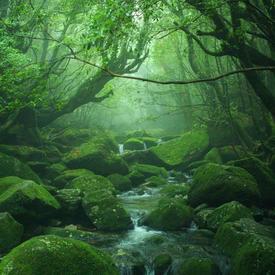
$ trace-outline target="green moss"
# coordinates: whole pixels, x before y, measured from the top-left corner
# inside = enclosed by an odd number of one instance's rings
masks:
[[[249,238],[245,244],[237,251],[233,258],[232,274],[237,275],[241,274],[244,275],[274,274],[275,274],[275,243],[274,239],[269,238],[261,236],[254,236]]]
[[[109,176],[108,177],[108,178],[114,186],[118,191],[123,192],[128,191],[132,189],[132,184],[131,180],[127,177],[119,174],[113,174]]]
[[[14,219],[10,214],[6,212],[7,213],[0,213],[0,253],[4,253],[6,252],[20,243],[23,234],[23,230],[24,230],[23,226]]]
[[[167,180],[161,177],[157,176],[153,176],[151,177],[147,179],[146,178],[145,186],[150,187],[159,187],[167,184]]]
[[[1,194],[6,191],[6,190],[12,186],[22,182],[22,179],[18,177],[11,176],[9,177],[0,178],[0,194]]]
[[[92,192],[103,190],[107,191],[113,194],[117,193],[112,183],[106,178],[102,176],[96,175],[90,175],[88,176],[83,176],[76,178],[69,183],[66,187],[66,188],[73,189],[78,189],[82,191],[83,193]]]
[[[33,172],[29,166],[23,163],[17,159],[11,156],[5,155],[7,154],[0,153],[0,177],[15,176],[28,180],[32,180],[36,182],[41,184],[42,182],[38,175],[34,172]]]
[[[210,229],[215,230],[217,230],[219,226],[227,222],[232,222],[238,220],[242,218],[249,218],[253,219],[252,213],[251,210],[244,206],[238,202],[235,201],[231,201],[233,202],[226,203],[215,209],[207,216],[207,225]]]
[[[145,143],[147,148],[150,148],[157,145],[159,140],[158,138],[150,137],[142,137],[141,140]]]
[[[46,175],[45,177],[49,179],[53,180],[59,176],[61,176],[63,172],[67,169],[65,165],[62,163],[55,163],[46,168]]]
[[[98,191],[87,193],[83,199],[82,205],[84,210],[85,210],[86,214],[95,227],[100,230],[107,231],[121,231],[126,230],[132,228],[132,222],[130,217],[116,197],[115,197],[109,192],[105,190],[98,190]]]
[[[222,164],[223,162],[218,148],[213,148],[205,155],[204,159],[207,161],[215,163]]]
[[[159,176],[165,178],[169,177],[168,176],[168,173],[166,169],[165,168],[152,165],[144,164],[136,164],[131,167],[132,172],[133,171],[136,171],[144,175],[145,179],[146,178],[153,176]]]
[[[221,273],[217,265],[209,258],[203,258],[193,257],[184,261],[184,262],[179,268],[177,272],[178,275],[217,275],[221,274]]]
[[[198,168],[194,174],[192,186],[188,195],[189,199],[189,202],[193,207],[203,203],[206,203],[211,206],[218,206],[224,203],[236,200],[246,205],[250,205],[257,204],[260,196],[257,184],[254,178],[244,169],[238,167],[218,165],[219,164],[210,163]]]
[[[209,145],[208,134],[204,131],[191,131],[193,132],[188,132],[179,138],[171,140],[150,149],[151,152],[161,160],[165,164],[169,166],[177,166],[179,165],[186,166],[192,162],[198,160],[204,154],[207,149]]]
[[[143,174],[135,170],[131,172],[128,176],[129,179],[135,187],[140,185],[145,182],[146,178]]]
[[[181,197],[185,197],[187,195],[190,188],[188,185],[184,184],[172,184],[165,186],[160,192],[161,194],[171,198],[181,196]]]
[[[260,224],[251,219],[244,218],[234,222],[229,222],[224,224],[220,226],[215,236],[215,241],[218,245],[225,253],[229,255],[233,255],[237,251],[238,251],[243,244],[252,236],[260,235],[262,236],[266,236],[271,238],[275,238],[275,230],[266,226]]]
[[[111,258],[106,254],[83,242],[49,235],[49,236],[36,237],[27,241],[14,249],[6,256],[5,256],[0,264],[0,274],[10,275],[63,275],[92,275],[96,274],[111,275],[119,274],[113,263]]]
[[[178,199],[172,198],[174,199],[169,199],[161,200],[158,207],[145,217],[143,224],[151,227],[157,229],[171,231],[179,230],[190,225],[192,219],[193,213],[192,208],[185,205],[183,199]]]
[[[165,274],[166,271],[172,263],[172,259],[170,255],[168,254],[160,254],[155,258],[153,262],[154,266],[155,273],[156,275],[160,275]]]
[[[131,138],[127,140],[124,144],[124,149],[127,150],[144,150],[144,143],[141,139],[135,138]]]
[[[60,205],[52,195],[43,187],[39,185],[32,181],[21,180],[21,182],[10,186],[7,190],[0,194],[0,211],[7,211],[11,213],[15,217],[21,220],[27,221],[27,220],[31,221],[31,219],[41,219],[56,210],[59,209]]]

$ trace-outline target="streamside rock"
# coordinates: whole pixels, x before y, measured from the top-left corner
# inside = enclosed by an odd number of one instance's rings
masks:
[[[124,149],[127,150],[144,150],[145,148],[144,142],[141,140],[137,138],[131,138],[127,140],[124,144]]]
[[[84,210],[86,214],[92,223],[98,230],[109,231],[122,231],[127,230],[132,228],[133,226],[130,216],[125,210],[121,204],[118,199],[109,192],[103,189],[87,193],[83,199],[82,204]]]
[[[38,220],[42,221],[46,218],[54,214],[56,210],[60,209],[60,206],[56,199],[41,185],[29,180],[25,180],[17,178],[14,178],[15,182],[13,184],[10,177],[1,179],[0,184],[0,190],[2,190],[0,197],[0,212],[8,212],[19,221],[24,223],[28,223],[34,220]]]
[[[165,168],[152,165],[144,164],[136,164],[131,167],[131,171],[136,171],[144,176],[144,178],[148,178],[152,176],[158,176],[163,178],[167,178],[168,177],[168,173],[166,169]]]
[[[257,183],[253,177],[245,169],[237,167],[214,164],[213,162],[200,167],[196,170],[188,197],[188,200],[191,206],[197,206],[203,203],[205,203],[211,206],[218,206],[224,203],[232,201],[238,201],[247,206],[259,204],[260,194]]]
[[[185,205],[184,201],[180,198],[177,199],[175,198],[172,199],[168,198],[160,201],[158,207],[146,216],[142,222],[144,226],[145,225],[156,229],[168,231],[174,231],[182,229],[184,227],[188,227],[191,223],[193,215],[193,211],[189,206]]]
[[[28,165],[13,157],[5,154],[4,153],[0,153],[0,177],[15,176],[28,180],[32,180],[40,184],[42,183],[41,179],[39,177]]]
[[[0,213],[0,254],[8,251],[12,248],[19,244],[22,238],[23,233],[24,229],[22,225],[15,220],[9,213],[5,212],[6,213]]]
[[[231,163],[235,166],[241,167],[248,171],[256,179],[263,203],[264,207],[271,207],[275,206],[275,175],[272,171],[268,166],[267,164],[256,158],[246,158],[244,159],[238,160]]]
[[[25,242],[14,249],[7,255],[3,259],[0,264],[0,274],[13,275],[17,274],[24,275],[47,275],[54,274],[59,275],[63,274],[70,275],[93,275],[97,274],[108,275],[118,275],[119,273],[114,264],[110,256],[94,248],[90,245],[80,241],[48,235],[36,237]]]
[[[165,274],[165,273],[168,269],[172,263],[172,257],[168,254],[161,254],[157,256],[156,256],[153,262],[154,265],[155,275],[160,275]]]
[[[110,181],[119,192],[125,192],[131,190],[133,186],[131,181],[128,177],[118,174],[113,174],[109,176],[108,177],[108,178]]]
[[[55,163],[47,167],[45,173],[45,177],[48,179],[53,180],[58,177],[62,175],[63,172],[67,170],[67,167],[62,163]]]
[[[73,149],[72,151],[65,155],[64,159],[64,163],[71,169],[88,169],[92,171],[96,174],[107,176],[112,174],[117,173],[124,175],[128,174],[129,170],[127,165],[125,161],[118,155],[112,151],[102,145],[92,142],[83,144],[79,147]]]
[[[183,184],[169,184],[171,185],[167,185],[161,189],[160,193],[165,196],[170,198],[181,197],[185,197],[188,193],[190,188],[189,185]]]

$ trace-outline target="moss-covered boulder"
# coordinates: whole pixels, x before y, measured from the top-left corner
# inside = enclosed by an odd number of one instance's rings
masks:
[[[18,183],[10,185],[10,179],[11,178],[7,178],[8,184],[5,186],[11,185],[0,194],[0,212],[8,212],[18,220],[28,223],[34,220],[40,220],[40,221],[53,214],[60,206],[56,199],[46,190],[43,186],[39,185],[32,181],[20,179],[15,179]],[[2,185],[5,185],[5,179],[1,180]]]
[[[98,190],[98,191],[87,193],[83,199],[82,204],[84,210],[86,214],[92,223],[98,230],[107,231],[122,231],[130,229],[133,225],[129,214],[125,210],[119,200],[109,192],[105,190]]]
[[[9,213],[5,212],[6,213],[0,213],[0,254],[6,252],[20,243],[23,233],[24,229],[22,225],[15,220]]]
[[[213,260],[209,258],[192,257],[187,259],[180,265],[180,266],[175,274],[178,275],[220,275],[221,273],[218,266],[217,265]]]
[[[118,275],[119,273],[113,263],[111,258],[106,254],[83,242],[49,235],[36,237],[25,242],[11,251],[9,254],[4,257],[0,264],[0,273],[7,275],[56,275],[77,275],[92,275],[96,274],[109,275]]]
[[[172,257],[168,254],[160,254],[156,256],[153,262],[154,266],[155,275],[160,275],[165,274],[165,273],[168,269],[172,263]]]
[[[196,212],[194,216],[194,220],[196,224],[199,228],[208,228],[208,216],[212,213],[214,209],[210,208],[205,208],[198,211]]]
[[[129,170],[127,165],[125,161],[118,155],[112,151],[100,144],[95,143],[93,142],[83,144],[79,147],[73,149],[72,151],[65,155],[64,160],[65,164],[71,169],[88,169],[99,175],[107,176],[115,173],[119,173],[123,175],[128,174]]]
[[[45,173],[45,177],[48,179],[53,180],[58,177],[61,176],[64,171],[68,169],[67,168],[63,163],[55,163],[47,167]]]
[[[128,176],[129,179],[132,183],[134,187],[136,187],[144,183],[145,183],[146,179],[146,177],[141,173],[135,170],[133,170]]]
[[[256,179],[261,196],[261,198],[265,207],[270,206],[270,207],[275,206],[275,174],[273,174],[272,170],[269,168],[267,164],[256,158],[247,158],[239,160],[230,163],[236,166],[241,167],[248,171]]]
[[[190,188],[188,185],[184,184],[170,184],[166,186],[159,192],[163,195],[171,198],[178,197],[185,197],[187,195]]]
[[[46,155],[44,151],[34,147],[29,146],[17,145],[0,145],[0,152],[1,152],[19,159],[20,160],[24,162],[29,161],[46,161]]]
[[[209,162],[217,163],[218,164],[222,164],[223,162],[222,158],[220,154],[219,149],[214,147],[215,148],[213,148],[205,155],[204,160],[205,160]]]
[[[235,275],[240,275],[238,274],[246,275],[275,274],[275,243],[274,239],[266,237],[255,235],[257,236],[251,236],[245,244],[237,251],[233,258],[232,265],[232,274]]]
[[[151,177],[146,179],[145,186],[154,188],[155,187],[160,187],[167,184],[167,180],[161,177],[157,176],[153,176]]]
[[[115,188],[120,192],[125,192],[131,190],[133,186],[131,181],[128,177],[118,174],[113,174],[109,176],[108,177],[108,178]]]
[[[230,255],[234,255],[246,242],[249,238],[258,235],[271,238],[275,238],[275,230],[272,228],[258,223],[251,219],[245,218],[237,221],[225,223],[220,226],[215,236],[215,242],[226,254]]]
[[[161,144],[157,146],[150,148],[150,152],[159,160],[159,164],[163,164],[163,166],[168,168],[179,167],[186,168],[189,164],[193,162],[201,159],[207,151],[209,147],[209,142],[208,135],[206,131],[200,130],[192,131],[186,133],[180,137]]]
[[[245,169],[237,167],[220,165],[212,163],[209,163],[198,168],[195,172],[192,185],[188,196],[189,203],[193,206],[197,206],[202,203],[206,203],[210,206],[218,206],[224,203],[232,201],[238,201],[246,205],[254,205],[258,203],[260,196],[258,186],[255,180]]]
[[[94,192],[98,191],[103,190],[107,191],[112,194],[115,194],[116,192],[115,188],[108,178],[93,174],[95,175],[84,176],[78,177],[73,180],[68,184],[67,183],[66,188],[72,189],[76,189],[81,190],[82,193]]]
[[[219,226],[227,222],[232,222],[238,220],[242,218],[249,218],[253,219],[252,213],[250,209],[244,206],[240,203],[235,201],[231,201],[233,202],[226,203],[215,209],[207,216],[207,226],[212,230],[217,230]]]
[[[127,150],[144,150],[145,148],[144,142],[141,139],[137,138],[131,138],[127,140],[124,144],[124,149]]]
[[[59,188],[63,188],[68,184],[74,179],[78,177],[87,176],[92,176],[95,174],[91,171],[86,169],[75,169],[73,170],[67,170],[63,171],[61,175],[55,178],[53,182],[52,181],[52,185],[57,187]]]
[[[161,177],[166,178],[168,177],[168,173],[166,169],[165,168],[152,165],[144,164],[136,164],[131,167],[131,171],[136,171],[144,175],[145,178],[148,178],[152,176],[157,176]]]
[[[180,198],[176,199],[169,199],[161,200],[157,208],[147,215],[142,222],[145,225],[156,229],[168,231],[174,231],[182,229],[184,227],[188,227],[192,221],[193,213],[192,208],[186,205],[185,205],[184,201]]]
[[[38,183],[42,183],[42,182],[38,175],[27,165],[15,158],[11,156],[7,155],[3,153],[0,153],[0,177],[15,176],[17,176],[27,180],[32,180]]]

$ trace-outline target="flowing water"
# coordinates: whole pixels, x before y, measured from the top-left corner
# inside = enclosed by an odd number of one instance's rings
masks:
[[[220,267],[224,274],[227,274],[228,264],[227,266],[226,258],[216,251],[212,245],[213,239],[213,234],[206,230],[199,230],[193,221],[191,226],[180,232],[167,232],[155,230],[145,226],[140,225],[140,222],[147,213],[156,207],[160,198],[160,188],[148,188],[141,193],[140,189],[136,189],[122,194],[119,196],[124,206],[131,216],[134,226],[134,228],[126,233],[118,236],[118,240],[111,246],[105,247],[113,256],[116,263],[120,270],[121,275],[131,275],[140,274],[153,275],[155,274],[153,262],[154,258],[161,254],[168,254],[172,257],[173,261],[172,265],[168,268],[164,274],[176,274],[175,270],[185,257],[206,255],[210,255],[213,259]],[[167,185],[177,183],[175,177],[169,176]],[[187,181],[192,181],[189,176]]]

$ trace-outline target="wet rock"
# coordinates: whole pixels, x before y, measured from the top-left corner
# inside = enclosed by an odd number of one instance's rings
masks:
[[[134,170],[134,171],[131,172],[128,176],[128,177],[132,183],[134,187],[136,187],[144,183],[145,183],[146,178],[143,174],[139,172]]]
[[[155,275],[160,275],[165,274],[165,273],[169,267],[172,263],[172,259],[170,255],[168,254],[159,254],[161,255],[156,256],[153,262],[154,265]]]
[[[178,269],[176,273],[174,274],[179,275],[220,275],[221,273],[218,266],[214,263],[212,259],[208,258],[206,258],[193,257],[185,260]]]
[[[163,178],[167,178],[168,177],[168,173],[166,169],[165,168],[152,165],[142,164],[136,164],[131,167],[131,171],[136,171],[142,174],[146,178],[147,178],[154,176],[158,176]]]
[[[265,207],[269,206],[270,207],[275,206],[275,176],[267,164],[256,158],[247,158],[239,160],[230,163],[233,165],[244,168],[246,170],[256,179],[261,196],[261,198]]]
[[[254,221],[255,220],[244,218],[246,219],[240,219],[239,221],[231,222],[226,223],[220,226],[215,236],[215,241],[224,252],[229,255],[232,255],[241,248],[249,238],[257,235],[271,238],[275,238],[275,230],[271,227],[265,226]]]
[[[109,176],[108,177],[108,178],[112,184],[113,184],[116,189],[117,190],[121,192],[125,192],[131,190],[133,186],[131,181],[128,177],[118,174],[113,174]]]
[[[164,187],[160,192],[161,194],[170,198],[179,197],[185,197],[187,195],[190,188],[188,185],[184,184],[172,184]]]
[[[155,187],[159,187],[164,185],[167,184],[167,180],[161,177],[157,176],[153,176],[147,179],[146,180],[145,184],[144,185],[148,187],[154,188]]]
[[[256,205],[259,201],[260,195],[257,183],[253,177],[245,169],[237,167],[220,165],[212,163],[209,163],[197,169],[194,175],[190,191],[188,195],[188,201],[193,206],[197,206],[202,203],[206,203],[210,206],[218,206],[224,203],[236,200],[246,205]]]
[[[0,273],[8,275],[13,274],[27,275],[32,274],[48,275],[49,274],[69,274],[90,275],[94,274],[111,275],[117,275],[119,274],[111,258],[106,254],[83,242],[65,238],[61,238],[56,236],[40,236],[29,240],[12,250],[8,255],[4,257],[0,264]]]
[[[186,205],[182,199],[178,199],[172,198],[174,199],[166,199],[165,201],[161,201],[156,209],[154,210],[148,215],[143,219],[143,224],[151,227],[157,229],[168,231],[172,231],[179,230],[190,225],[192,218],[193,214],[192,209]]]
[[[42,182],[38,175],[27,165],[15,158],[11,156],[1,153],[0,154],[0,177],[15,176],[17,176],[27,180],[32,180],[38,183],[42,183]]]
[[[6,213],[0,213],[0,253],[4,253],[8,251],[12,248],[19,244],[22,238],[23,232],[24,229],[22,225],[15,220],[9,213],[5,212]]]
[[[63,163],[55,163],[47,167],[45,172],[46,176],[45,177],[51,180],[53,180],[58,177],[61,176],[64,171],[68,169],[67,168]]]
[[[232,222],[238,220],[242,218],[249,218],[253,219],[252,212],[250,209],[235,201],[224,204],[210,212],[206,217],[207,223],[207,227],[212,230],[217,230],[219,226],[227,222]]]
[[[88,217],[92,223],[98,230],[109,231],[122,231],[127,230],[133,227],[133,225],[130,217],[121,204],[118,199],[109,192],[103,189],[91,192],[86,194],[82,201],[82,205],[85,212]]]
[[[137,138],[131,138],[127,140],[124,144],[124,149],[127,150],[144,150],[144,142],[141,140]]]
[[[39,185],[32,181],[28,180],[19,179],[14,178],[15,182],[13,184],[9,176],[6,183],[5,178],[1,179],[0,188],[3,192],[1,192],[0,197],[0,211],[4,212],[8,212],[18,220],[28,223],[34,220],[38,220],[42,221],[47,217],[53,215],[60,206],[56,200],[43,186]]]
[[[213,212],[213,209],[211,208],[205,208],[207,209],[203,209],[199,211],[195,214],[194,219],[195,223],[197,224],[199,228],[208,228],[208,219],[209,215]]]

